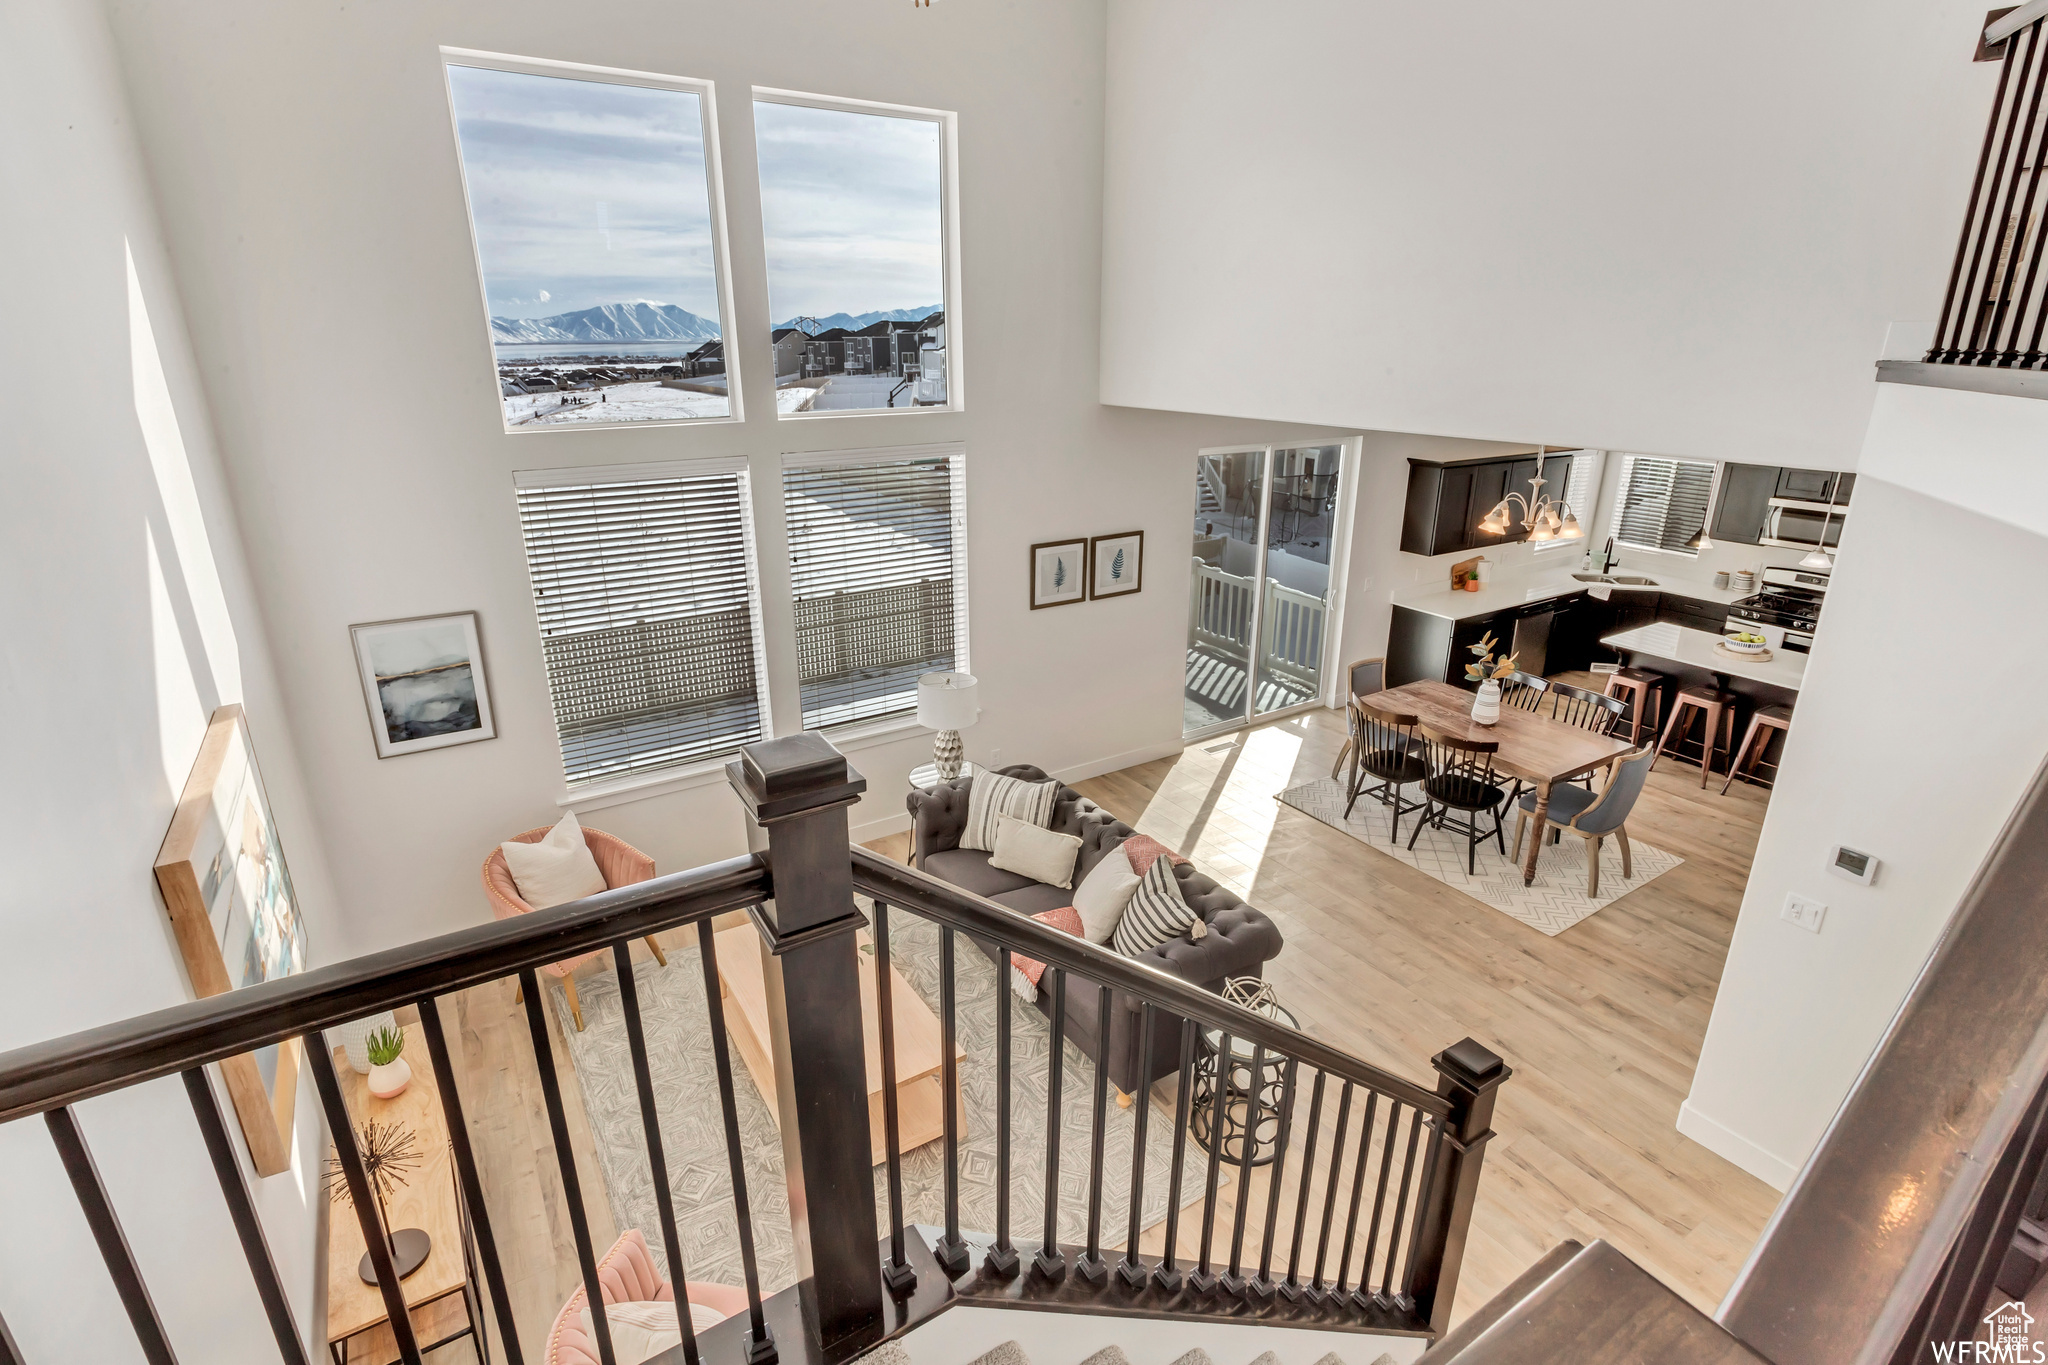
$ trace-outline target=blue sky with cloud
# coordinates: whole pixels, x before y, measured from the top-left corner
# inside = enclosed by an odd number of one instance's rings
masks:
[[[449,67],[463,164],[491,314],[540,317],[639,298],[674,304],[709,319],[718,320],[700,101],[690,92],[459,66]],[[933,122],[761,102],[754,104],[773,318],[924,306],[943,298],[938,126]]]

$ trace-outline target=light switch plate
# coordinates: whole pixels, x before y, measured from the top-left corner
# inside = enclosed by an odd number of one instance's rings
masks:
[[[1794,893],[1788,893],[1780,917],[1784,920],[1815,934],[1820,932],[1827,907],[1825,903]]]

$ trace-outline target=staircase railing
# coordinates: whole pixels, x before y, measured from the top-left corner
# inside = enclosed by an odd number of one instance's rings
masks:
[[[612,951],[664,1251],[679,1303],[688,1286],[629,945],[650,934],[695,925],[748,1311],[685,1341],[662,1361],[769,1365],[781,1358],[835,1365],[956,1301],[1034,1291],[1044,1306],[1159,1315],[1201,1315],[1435,1335],[1447,1327],[1496,1092],[1509,1069],[1469,1038],[1437,1055],[1435,1088],[1421,1087],[1188,983],[849,845],[846,810],[866,785],[825,740],[810,733],[749,746],[729,769],[755,853],[0,1054],[0,1123],[43,1116],[147,1361],[177,1360],[75,1111],[81,1101],[175,1073],[182,1075],[282,1360],[301,1365],[309,1358],[205,1066],[261,1047],[303,1045],[402,1361],[419,1365],[421,1351],[323,1028],[401,1006],[417,1005],[449,1133],[456,1182],[507,1362],[524,1358],[440,1003],[447,995],[508,977],[518,979],[587,1302],[604,1302],[537,974],[539,966],[599,949]],[[1104,1169],[1105,1084],[1098,1066],[1087,1177],[1088,1235],[1080,1247],[1059,1243],[1061,1048],[1051,1049],[1044,1151],[1011,1151],[1010,959],[1023,954],[1046,963],[1056,1002],[1085,989],[1137,997],[1146,1034],[1177,1029],[1180,1041],[1164,1246],[1157,1257],[1139,1253],[1151,1097],[1136,1105],[1130,1221],[1113,1271],[1105,1258],[1120,1230],[1102,1228],[1102,1193],[1119,1175]],[[755,1262],[755,1235],[711,919],[745,909],[759,932],[799,1284],[764,1296]],[[929,1244],[905,1220],[891,994],[891,919],[897,910],[939,925],[946,1214],[944,1230]],[[976,1265],[959,1219],[959,1114],[954,947],[958,932],[998,945],[998,1214]],[[1256,1141],[1241,1145],[1227,1258],[1218,1249],[1220,1144],[1232,1107],[1259,1101],[1226,1083],[1213,1087],[1201,1232],[1193,1255],[1179,1239],[1199,1030],[1252,1045],[1251,1077],[1279,1070],[1262,1233],[1247,1237]],[[844,1122],[870,1107],[859,973],[874,971],[886,1140],[887,1240],[878,1221],[868,1124]],[[1043,1162],[1047,1195],[1041,1239],[1012,1238],[1007,1181],[1014,1160]],[[0,1315],[0,1365],[26,1364]],[[615,1361],[603,1315],[591,1319],[602,1360]],[[1302,1151],[1291,1200],[1283,1184],[1296,1140]],[[1308,1113],[1296,1139],[1295,1112],[1306,1092]],[[1337,1110],[1327,1149],[1322,1115]],[[857,939],[871,929],[871,962]]]

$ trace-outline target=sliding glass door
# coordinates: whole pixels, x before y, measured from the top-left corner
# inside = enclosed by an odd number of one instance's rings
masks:
[[[1192,736],[1242,725],[1253,718],[1317,702],[1322,694],[1333,618],[1332,545],[1337,537],[1344,465],[1342,444],[1308,447],[1257,447],[1202,451],[1196,461],[1196,505],[1184,702],[1184,733]]]

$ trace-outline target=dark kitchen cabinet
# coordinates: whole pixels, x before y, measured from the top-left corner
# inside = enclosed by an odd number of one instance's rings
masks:
[[[1729,614],[1726,606],[1669,593],[1661,594],[1655,620],[1716,634],[1723,632]]]
[[[1845,506],[1849,503],[1857,475],[1852,472],[1842,472],[1837,475],[1833,491],[1833,500],[1836,506]]]
[[[1479,521],[1510,492],[1519,492],[1524,499],[1530,498],[1530,482],[1537,474],[1537,460],[1532,456],[1452,464],[1411,459],[1400,546],[1402,552],[1429,556],[1470,551],[1483,552],[1490,547],[1521,542],[1528,537],[1520,504],[1513,507],[1513,525],[1502,535],[1489,535],[1477,529]]]
[[[1775,496],[1782,470],[1775,467],[1729,463],[1724,465],[1719,501],[1711,531],[1714,540],[1753,545],[1762,540],[1770,509],[1770,499]]]
[[[1775,495],[1781,498],[1823,503],[1829,500],[1838,476],[1835,472],[1809,469],[1780,468]]]

